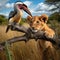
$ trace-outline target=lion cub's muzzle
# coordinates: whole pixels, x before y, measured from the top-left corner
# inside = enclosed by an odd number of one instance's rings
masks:
[[[38,30],[33,27],[31,27],[32,32],[37,32]]]

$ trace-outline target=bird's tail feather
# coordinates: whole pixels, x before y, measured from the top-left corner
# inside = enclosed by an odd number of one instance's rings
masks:
[[[10,25],[8,25],[6,30],[6,34],[7,33],[10,27]]]

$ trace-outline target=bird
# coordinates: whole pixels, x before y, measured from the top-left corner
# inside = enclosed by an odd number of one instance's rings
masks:
[[[27,6],[27,5],[22,2],[16,2],[14,5],[14,10],[9,13],[8,24],[7,28],[6,29],[6,34],[11,27],[11,24],[17,25],[15,24],[19,25],[19,23],[20,23],[22,19],[21,19],[23,15],[23,10],[31,16],[32,16],[32,15]]]

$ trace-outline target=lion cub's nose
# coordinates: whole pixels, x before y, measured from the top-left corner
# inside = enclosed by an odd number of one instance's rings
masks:
[[[32,27],[33,30],[36,28]]]

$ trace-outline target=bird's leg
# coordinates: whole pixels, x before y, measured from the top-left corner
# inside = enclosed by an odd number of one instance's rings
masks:
[[[11,24],[11,30],[15,30],[15,27],[12,26],[17,26],[15,25],[19,26],[20,25],[15,22],[14,22],[12,23]]]
[[[16,25],[16,22],[13,22],[11,25],[11,29],[12,30],[16,29],[15,28],[15,27],[12,26],[12,25]]]

